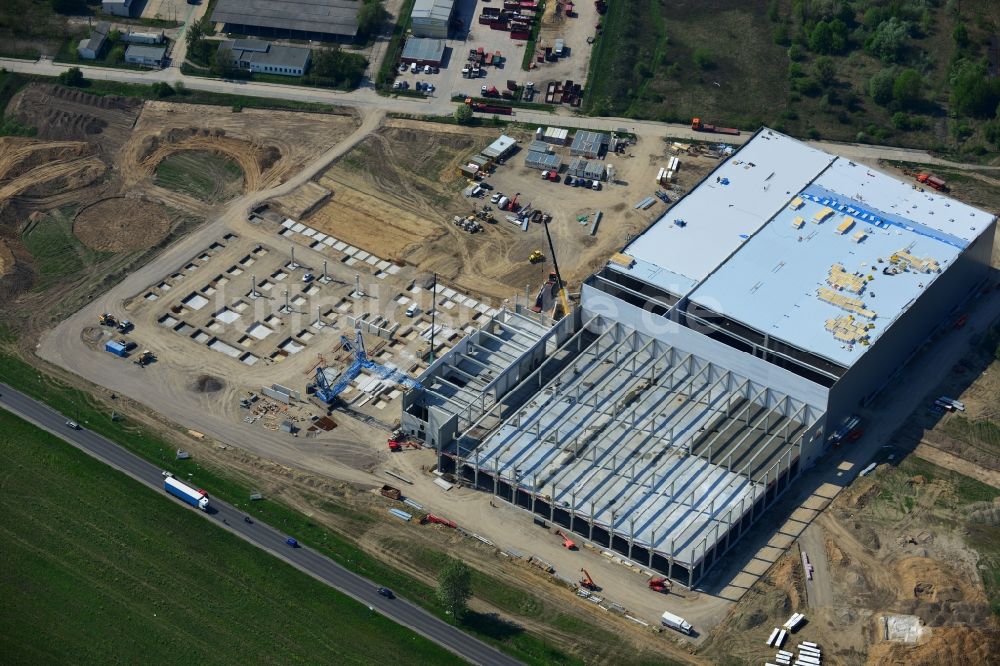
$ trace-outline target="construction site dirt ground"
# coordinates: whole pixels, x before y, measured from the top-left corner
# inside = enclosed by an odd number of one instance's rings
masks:
[[[810,616],[801,638],[821,642],[832,663],[909,663],[905,646],[875,646],[881,614],[919,616],[932,630],[914,650],[930,650],[923,663],[961,662],[944,645],[971,651],[993,646],[980,565],[965,538],[985,533],[972,512],[961,500],[971,492],[965,481],[917,462],[850,483],[887,441],[898,445],[897,463],[909,446],[891,439],[926,390],[940,380],[969,403],[968,419],[995,415],[995,367],[967,357],[952,376],[952,353],[982,338],[999,309],[995,292],[971,304],[966,328],[947,330],[934,357],[921,357],[871,414],[866,439],[823,460],[774,522],[758,525],[701,590],[657,594],[646,588],[647,577],[586,547],[570,552],[552,532],[532,524],[530,515],[463,488],[444,492],[432,482],[433,455],[424,449],[389,454],[381,424],[334,411],[336,427],[315,437],[295,436],[271,429],[284,418],[306,427],[319,408],[306,400],[287,411],[276,405],[249,424],[238,399],[274,382],[302,390],[319,356],[337,368],[349,359],[335,350],[347,319],[354,274],[363,275],[369,311],[418,330],[430,324],[421,315],[411,325],[400,312],[433,271],[459,296],[490,306],[540,283],[549,269],[547,248],[539,224],[524,232],[502,219],[473,236],[450,222],[472,210],[455,167],[494,139],[499,132],[393,120],[378,128],[378,118],[288,114],[131,102],[32,87],[21,99],[18,113],[38,113],[39,138],[10,142],[17,159],[0,164],[0,188],[8,186],[0,260],[14,268],[33,265],[17,233],[22,218],[54,208],[149,204],[201,221],[151,259],[96,292],[91,302],[40,337],[39,356],[118,395],[115,406],[130,416],[147,408],[194,434],[170,434],[194,453],[260,480],[262,489],[351,534],[342,504],[385,517],[388,501],[368,491],[392,480],[389,469],[413,481],[404,491],[426,507],[491,541],[496,548],[444,528],[374,520],[359,540],[425,580],[418,555],[399,544],[419,543],[452,551],[582,617],[597,618],[636,645],[685,661],[733,659],[753,663],[769,654],[761,649],[770,629],[798,609]],[[557,215],[552,225],[562,271],[574,285],[665,210],[661,202],[641,214],[631,207],[655,191],[654,177],[670,152],[660,137],[644,136],[627,157],[610,157],[624,185],[607,185],[598,192],[543,181],[517,154],[488,178],[495,188]],[[152,185],[158,159],[176,153],[172,148],[222,153],[244,168],[246,195],[214,205]],[[585,568],[602,589],[598,594],[654,627],[662,610],[672,610],[694,622],[702,656],[689,656],[694,645],[673,633],[658,635],[580,599],[526,565],[516,554],[540,557],[573,583]],[[316,233],[292,232],[272,210],[247,219],[267,199],[282,201],[311,178],[316,181],[297,204],[302,212],[329,190],[330,200],[300,221],[353,247],[354,252],[315,246]],[[107,311],[137,322],[128,339],[162,359],[144,369],[102,350],[110,331],[97,325],[97,315]],[[334,281],[283,314],[285,287],[292,299],[308,289],[303,272],[320,273],[325,258]],[[383,359],[417,373],[423,341],[418,331]],[[717,160],[683,155],[677,194],[696,183]],[[50,307],[61,291],[25,293],[32,283],[29,272],[17,302],[4,301],[5,308]],[[139,226],[103,231],[119,240],[110,253],[140,252],[123,241],[149,233]],[[399,405],[391,400],[379,411],[374,401],[358,408],[363,416],[390,421]],[[456,334],[483,312],[458,304],[450,327]],[[804,581],[797,547],[785,551],[798,538],[816,569],[813,583]],[[575,217],[600,209],[605,215],[595,239]],[[254,274],[265,296],[238,310]],[[252,335],[253,324],[286,318],[262,339]],[[304,348],[271,358],[286,338]],[[526,256],[536,248],[546,253],[547,262],[530,266]],[[65,164],[73,167],[41,180],[42,171]],[[207,348],[213,337],[239,353]],[[316,311],[330,324],[312,331]],[[259,360],[252,367],[238,358],[249,351]],[[178,332],[163,316],[191,325]],[[93,225],[104,214],[81,218]],[[292,246],[299,269],[290,269]]]
[[[179,190],[154,185],[156,167],[168,157],[187,152],[205,151],[228,158],[241,170],[244,192],[277,184],[300,169],[310,156],[335,144],[356,126],[358,118],[346,111],[344,115],[249,111],[236,113],[227,108],[144,101],[114,96],[94,96],[81,90],[46,84],[30,84],[16,94],[5,111],[9,117],[38,129],[35,138],[5,138],[0,156],[0,245],[4,263],[0,272],[0,291],[10,303],[33,284],[39,267],[19,236],[28,218],[42,225],[56,209],[72,212],[75,236],[88,247],[115,254],[100,266],[85,268],[94,275],[121,263],[123,256],[157,247],[179,223],[195,224],[219,212],[222,201],[205,202]],[[32,296],[30,309],[37,314],[45,293]]]
[[[542,180],[539,171],[524,166],[525,147],[533,135],[525,130],[505,130],[519,140],[521,148],[486,178],[493,189],[475,200],[461,194],[469,182],[456,170],[500,135],[496,129],[459,127],[392,119],[315,180],[332,194],[328,202],[300,221],[374,254],[406,262],[425,272],[435,272],[454,287],[495,299],[522,297],[527,286],[532,296],[553,266],[542,225],[530,223],[527,233],[504,219],[506,213],[494,209],[495,223],[485,224],[482,233],[470,234],[453,223],[453,216],[466,216],[488,204],[490,194],[501,193],[554,215],[550,227],[561,274],[572,292],[614,252],[663,213],[664,205],[658,200],[649,210],[637,211],[632,205],[654,193],[657,170],[667,162],[668,144],[658,137],[644,138],[624,155],[609,155],[604,162],[615,165],[615,183],[604,182],[600,192]],[[671,197],[675,199],[718,163],[714,158],[682,156],[678,182]],[[595,236],[589,236],[590,223],[596,210],[603,214]],[[530,264],[527,257],[537,249],[546,257],[538,264]],[[565,163],[569,162],[568,148],[557,148]]]

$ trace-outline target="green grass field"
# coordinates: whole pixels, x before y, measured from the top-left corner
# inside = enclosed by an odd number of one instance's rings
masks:
[[[60,209],[29,225],[22,234],[22,241],[32,255],[38,275],[34,288],[38,290],[44,290],[67,276],[73,275],[112,255],[87,249],[73,234],[72,210]]]
[[[0,453],[5,461],[0,488],[0,539],[0,593],[6,610],[0,614],[0,642],[6,663],[80,663],[106,661],[129,663],[195,661],[202,663],[375,663],[432,664],[463,663],[450,653],[213,525],[163,494],[147,488],[20,419],[0,409]]]
[[[223,155],[206,151],[185,151],[170,155],[157,165],[155,184],[176,191],[187,194],[200,200],[212,203],[226,200],[239,194],[242,188],[243,174],[238,164],[231,159]]]
[[[444,619],[450,620],[436,599],[433,588],[368,554],[348,538],[321,526],[302,514],[276,501],[250,502],[248,497],[253,481],[235,478],[227,471],[203,465],[194,459],[176,461],[174,446],[146,430],[125,414],[116,419],[111,419],[111,410],[98,402],[93,396],[43,373],[3,348],[16,342],[16,337],[0,325],[0,380],[54,407],[91,430],[100,433],[140,456],[211,491],[213,495],[234,504],[254,517],[282,527],[304,544],[312,547],[353,571],[384,584]],[[473,614],[462,628],[529,664],[584,664],[543,638],[520,627],[485,615]],[[598,632],[596,627],[579,621],[579,645],[588,650],[600,645],[590,637]],[[345,533],[360,534],[371,525],[366,516],[357,516],[344,523]],[[499,595],[512,594],[511,587],[500,579],[484,576],[482,585],[490,587]],[[644,660],[632,661],[625,659],[622,664],[643,664]],[[327,501],[313,498],[318,507]],[[551,618],[541,617],[537,620],[544,623]]]

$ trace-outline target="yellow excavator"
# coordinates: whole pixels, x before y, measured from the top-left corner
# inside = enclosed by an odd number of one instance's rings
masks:
[[[539,250],[535,250],[530,254],[528,259],[530,263],[535,264],[533,263],[538,263],[544,260],[544,254]]]

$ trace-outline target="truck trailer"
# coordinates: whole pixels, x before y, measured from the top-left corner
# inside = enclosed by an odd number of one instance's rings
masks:
[[[936,190],[940,191],[947,192],[949,188],[944,180],[934,175],[926,173],[918,173],[915,177],[918,182],[929,186]]]
[[[679,616],[668,612],[664,612],[661,617],[661,625],[677,630],[685,634],[690,634],[692,629],[692,625]]]
[[[704,123],[698,118],[693,118],[692,123],[692,130],[696,131],[721,134],[734,135],[739,135],[740,131],[735,128],[720,127],[710,124]]]
[[[204,490],[195,489],[179,481],[172,476],[166,476],[164,482],[164,489],[169,493],[180,499],[186,503],[203,511],[207,511],[209,504],[209,499],[207,494]]]

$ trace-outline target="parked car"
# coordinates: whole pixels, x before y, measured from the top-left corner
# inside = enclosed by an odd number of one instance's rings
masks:
[[[425,83],[425,90],[428,92],[433,92],[435,88],[433,84],[429,83]]]
[[[415,303],[411,303],[405,311],[405,315],[410,318],[414,317],[419,311],[419,306]]]
[[[430,74],[432,73],[432,69],[430,65],[424,65],[424,66],[423,70],[424,74]]]
[[[400,73],[404,73],[407,71],[408,67],[406,63],[401,63],[399,66],[399,71]]]
[[[410,68],[410,72],[412,73],[416,73],[419,71],[419,67],[415,62],[411,64]]]
[[[593,190],[598,191],[601,189],[601,183],[599,180],[595,180],[592,182],[592,186],[591,186]]]
[[[574,184],[574,177],[568,174],[567,174],[563,182],[565,186],[566,185],[570,186]]]

